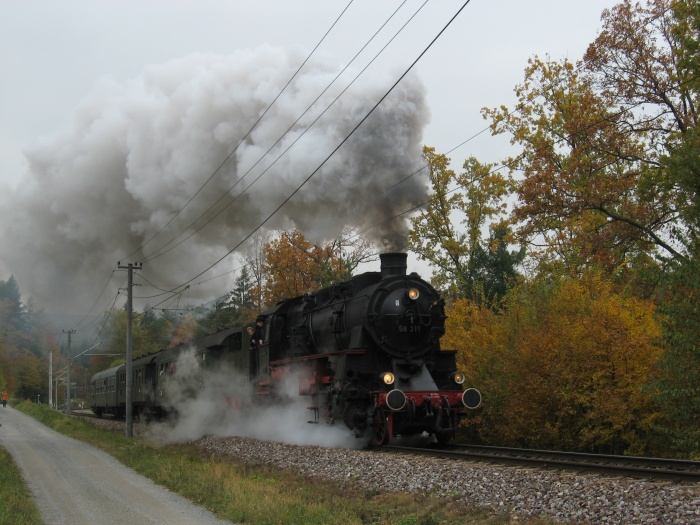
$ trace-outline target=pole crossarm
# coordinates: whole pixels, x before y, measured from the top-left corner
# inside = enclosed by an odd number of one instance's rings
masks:
[[[75,358],[79,357],[83,355],[87,352],[96,348],[102,344],[102,341],[98,342],[99,343],[94,344],[90,347],[79,354],[76,355]],[[95,354],[87,354],[90,355],[97,355]]]

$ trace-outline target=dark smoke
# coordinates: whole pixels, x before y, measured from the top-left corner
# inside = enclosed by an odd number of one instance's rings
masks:
[[[168,223],[239,142],[304,59],[302,53],[267,46],[226,56],[196,54],[144,69],[141,76],[123,83],[104,77],[72,113],[69,123],[51,136],[38,141],[26,151],[28,168],[20,187],[3,195],[2,271],[16,275],[25,296],[31,296],[37,305],[51,311],[85,313],[96,298],[112,269]],[[429,118],[423,85],[415,76],[408,76],[313,179],[265,226],[269,228],[297,228],[316,241],[334,239],[346,224],[366,229],[425,200],[425,182],[417,177],[386,192],[394,183],[415,171],[421,151],[423,130]],[[177,284],[188,280],[221,257],[263,221],[319,165],[394,82],[401,71],[366,74],[257,182],[219,217],[178,248],[143,266],[151,282]],[[141,261],[198,217],[242,176],[324,89],[342,67],[327,57],[314,57],[225,166],[165,232],[129,259]],[[304,132],[313,119],[346,84],[327,92],[320,104],[275,147],[271,156],[253,170],[222,203],[230,203],[284,149]],[[368,234],[379,250],[405,249],[406,221],[394,220]],[[215,283],[196,288],[200,298],[224,293]],[[219,274],[231,267],[217,267]]]

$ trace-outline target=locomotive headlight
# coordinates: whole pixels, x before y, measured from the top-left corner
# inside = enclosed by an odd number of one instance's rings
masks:
[[[464,373],[460,372],[455,372],[453,375],[453,380],[458,384],[463,384],[465,381],[466,377]]]
[[[386,372],[381,375],[381,377],[382,381],[387,385],[389,385],[393,384],[395,380],[395,375],[391,372]]]
[[[408,290],[407,295],[410,300],[416,300],[419,298],[420,294],[419,290],[415,288],[412,288]]]

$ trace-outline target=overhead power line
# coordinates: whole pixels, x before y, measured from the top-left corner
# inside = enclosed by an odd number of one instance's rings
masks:
[[[379,106],[414,67],[452,23],[470,2],[472,0],[466,0],[456,13],[452,17],[412,63],[408,67],[395,82],[358,123],[331,152],[311,174],[305,178],[299,186],[278,206],[251,232],[218,260],[183,284],[188,284],[216,266],[238,248],[263,226],[299,192],[306,184],[350,138]]]
[[[175,218],[181,214],[184,210],[222,168],[228,161],[240,145],[250,134],[265,116],[291,83],[321,44],[327,37],[355,0],[350,0],[343,10],[299,67],[281,90],[244,136],[219,166],[194,194],[168,222],[149,239],[125,257],[125,259],[131,258],[159,235]],[[78,327],[92,312],[107,288],[115,271],[112,269],[112,273],[105,283],[104,287],[93,304],[85,315],[77,324]],[[118,297],[118,293],[115,298],[115,302]],[[113,309],[113,304],[109,311]]]
[[[168,248],[175,240],[177,236],[146,257],[145,262],[151,261],[171,251],[185,242],[197,233],[206,227],[232,205],[256,183],[324,116],[369,67],[385,50],[388,46],[403,30],[406,26],[420,11],[426,5],[428,0],[426,0],[353,79],[303,131],[246,187],[228,203],[183,239]],[[182,233],[186,232],[208,213],[212,210],[244,180],[253,170],[289,133],[335,83],[367,47],[396,14],[405,3],[404,1],[380,27],[347,64],[297,118],[238,180],[210,206],[184,229]]]
[[[284,86],[246,133],[216,169],[192,196],[168,222],[149,239],[138,248],[126,257],[131,257],[137,253],[153,240],[172,223],[175,218],[180,215],[185,208],[189,205],[204,188],[217,174],[229,160],[243,142],[249,137],[252,132],[267,114],[277,101],[287,89],[321,44],[326,38],[355,0],[351,0],[344,9],[302,63],[292,75]]]

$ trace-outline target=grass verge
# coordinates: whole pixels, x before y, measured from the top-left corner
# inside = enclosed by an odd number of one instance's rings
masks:
[[[23,479],[21,471],[6,450],[0,446],[0,524],[27,525],[41,525],[42,521],[39,512],[34,503],[31,493]]]
[[[429,494],[387,494],[376,491],[350,490],[337,483],[325,480],[303,478],[291,472],[277,469],[252,467],[237,463],[234,458],[206,456],[198,448],[187,445],[174,445],[156,448],[136,438],[127,439],[122,433],[104,431],[79,418],[70,418],[45,406],[32,404],[21,404],[18,408],[57,431],[102,449],[130,468],[216,514],[220,518],[237,523],[256,525],[327,525],[331,524],[412,525],[450,525],[458,523],[476,525],[503,525],[516,522],[520,525],[541,525],[549,522],[536,519],[512,519],[505,515],[494,515],[487,510],[471,508],[460,503],[447,501]]]

